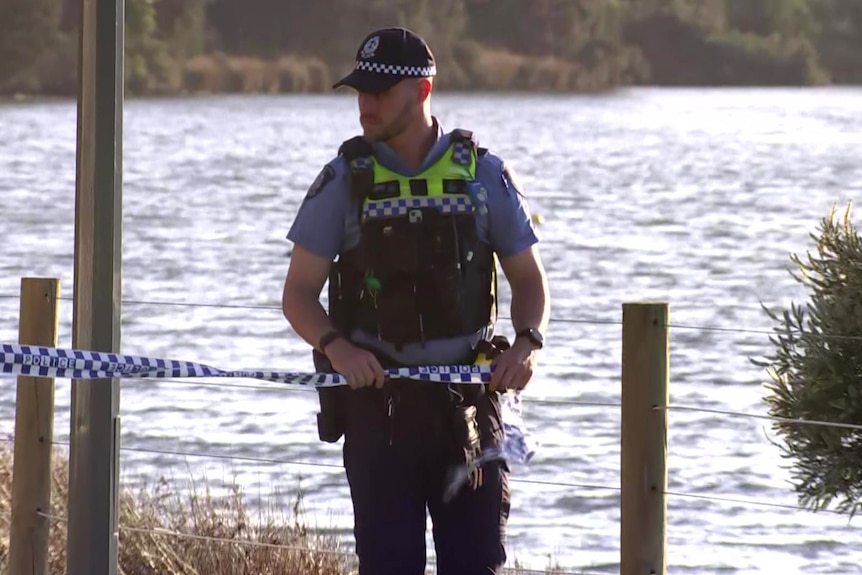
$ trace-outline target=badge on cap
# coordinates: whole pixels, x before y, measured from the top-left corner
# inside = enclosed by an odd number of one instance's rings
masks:
[[[321,171],[309,188],[306,195],[306,199],[310,199],[316,196],[334,176],[334,171],[330,165],[326,165]]]
[[[361,58],[365,59],[369,59],[374,56],[379,45],[379,36],[374,36],[367,41],[363,47],[360,54]]]

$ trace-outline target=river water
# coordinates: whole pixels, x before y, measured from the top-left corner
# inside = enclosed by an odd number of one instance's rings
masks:
[[[542,447],[534,460],[514,475],[509,555],[530,568],[544,568],[550,558],[569,569],[613,574],[619,570],[620,407],[583,406],[577,402],[620,403],[621,303],[649,299],[671,302],[671,402],[675,405],[764,415],[765,375],[748,360],[772,352],[765,330],[772,328],[760,305],[785,306],[805,295],[788,274],[789,254],[813,249],[810,235],[833,204],[862,199],[862,91],[849,89],[695,90],[641,89],[599,96],[439,95],[433,109],[447,128],[468,127],[517,169],[534,211],[542,215],[542,253],[550,278],[554,317],[538,371],[525,394],[525,422]],[[238,96],[127,101],[125,118],[122,353],[190,360],[225,368],[311,369],[308,348],[289,328],[278,307],[290,249],[285,234],[309,183],[343,140],[358,132],[355,100],[348,96]],[[121,479],[132,487],[164,476],[181,488],[192,477],[212,483],[239,481],[250,499],[288,508],[301,488],[306,518],[317,526],[341,531],[350,549],[351,510],[338,445],[321,444],[315,436],[315,393],[257,381],[189,380],[123,381],[121,411],[125,449]],[[773,507],[796,505],[788,470],[768,421],[706,412],[670,410],[667,554],[670,573],[853,573],[862,571],[862,530],[843,516]],[[0,342],[17,342],[19,284],[22,276],[60,277],[64,298],[72,295],[74,223],[76,111],[74,101],[5,104],[0,110]],[[58,379],[55,441],[68,441],[70,382]],[[14,379],[4,378],[0,392],[0,420],[7,435],[14,431]],[[71,347],[71,300],[61,306],[60,347]],[[227,455],[279,462],[232,460],[196,454]],[[508,315],[508,290],[503,282],[504,315]],[[250,389],[212,385],[246,383]]]

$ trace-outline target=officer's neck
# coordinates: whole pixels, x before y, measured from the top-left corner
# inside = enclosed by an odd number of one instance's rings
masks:
[[[429,115],[420,118],[396,136],[385,142],[408,168],[417,169],[421,166],[437,139],[437,129],[433,118]]]

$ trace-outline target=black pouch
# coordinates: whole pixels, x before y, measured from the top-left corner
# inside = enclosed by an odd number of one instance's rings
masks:
[[[342,386],[335,387],[322,387],[317,389],[320,407],[320,411],[316,416],[319,440],[329,443],[335,443],[344,435],[346,424],[346,400],[345,393],[349,388]],[[327,358],[317,350],[313,350],[313,357],[316,370],[321,373],[335,373]]]
[[[397,275],[382,277],[382,287],[376,301],[378,320],[378,333],[381,339],[397,345],[407,342],[418,341],[422,338],[423,330],[422,321],[416,295],[414,291],[414,280],[413,276]]]

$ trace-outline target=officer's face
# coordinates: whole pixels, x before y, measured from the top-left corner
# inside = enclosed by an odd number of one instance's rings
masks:
[[[404,80],[384,92],[377,94],[359,92],[358,99],[360,118],[360,122],[366,138],[372,141],[387,141],[404,132],[416,118],[421,117],[422,110],[420,85],[417,81]]]

